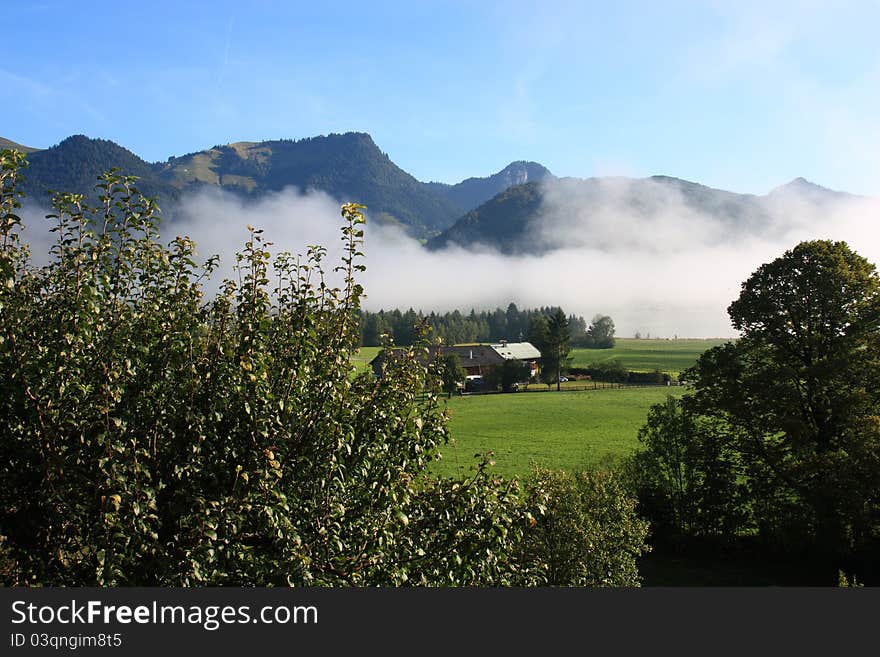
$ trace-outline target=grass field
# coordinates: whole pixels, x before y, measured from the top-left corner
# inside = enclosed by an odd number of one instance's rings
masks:
[[[450,426],[453,442],[442,449],[443,459],[433,467],[438,474],[454,476],[464,473],[475,463],[474,454],[494,450],[497,472],[507,476],[527,474],[532,462],[552,468],[570,470],[597,464],[605,458],[629,454],[638,445],[637,432],[644,423],[650,406],[661,402],[670,394],[678,396],[685,392],[683,387],[630,388],[572,392],[523,393],[455,397],[447,402],[451,413]]]
[[[355,366],[357,372],[367,371],[370,361],[381,351],[382,347],[360,347],[358,353],[350,359]]]
[[[698,358],[705,350],[724,343],[725,339],[678,339],[674,340],[656,339],[637,339],[617,338],[615,347],[608,349],[572,349],[572,367],[587,367],[592,363],[619,359],[625,368],[634,371],[649,371],[658,370],[676,375],[694,364]]]
[[[684,387],[655,387],[550,392],[456,397],[447,402],[451,413],[450,427],[453,443],[441,449],[444,458],[433,467],[438,474],[455,476],[466,472],[474,464],[473,454],[493,450],[498,472],[510,476],[527,474],[532,462],[556,469],[573,469],[597,464],[605,458],[629,454],[638,445],[637,432],[645,422],[649,408],[672,394],[683,395]],[[627,369],[639,371],[659,370],[675,374],[694,364],[703,351],[724,342],[720,340],[684,339],[680,340],[618,339],[615,348],[604,350],[572,350],[573,366],[585,367],[596,361],[619,359]],[[358,371],[364,370],[381,348],[364,346],[353,360]],[[584,386],[584,381],[570,381],[562,387]]]
[[[592,363],[613,360],[620,360],[625,368],[634,371],[649,371],[658,370],[675,374],[695,364],[696,360],[706,349],[725,343],[725,339],[678,339],[674,340],[617,338],[615,347],[611,349],[571,349],[572,367],[587,367]],[[382,347],[361,347],[358,355],[351,360],[360,371],[366,369],[369,363],[380,351]]]

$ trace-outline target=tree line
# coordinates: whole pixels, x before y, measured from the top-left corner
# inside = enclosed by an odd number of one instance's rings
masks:
[[[458,310],[444,313],[431,312],[427,314],[411,308],[405,311],[398,310],[360,311],[361,333],[360,346],[379,346],[383,344],[382,335],[388,335],[396,345],[409,346],[417,340],[417,325],[422,322],[431,327],[432,335],[447,344],[508,341],[517,342],[529,340],[534,320],[539,317],[549,317],[564,311],[556,306],[550,306],[520,310],[514,302],[510,302],[505,310],[500,307],[491,310],[471,310],[465,313]],[[574,346],[602,348],[614,347],[614,324],[610,317],[597,314],[589,325],[583,317],[575,314],[566,314],[566,325],[570,343]]]

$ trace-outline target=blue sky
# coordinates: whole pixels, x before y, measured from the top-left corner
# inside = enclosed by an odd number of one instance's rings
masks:
[[[561,176],[668,174],[739,192],[762,193],[799,175],[832,188],[880,196],[880,2],[675,2],[260,2],[69,2],[6,0],[3,5],[6,48],[0,64],[5,100],[0,107],[0,135],[35,147],[47,147],[74,133],[115,140],[151,162],[231,141],[295,138],[352,130],[367,131],[395,162],[421,180],[453,181],[491,174],[516,159],[537,160]]]

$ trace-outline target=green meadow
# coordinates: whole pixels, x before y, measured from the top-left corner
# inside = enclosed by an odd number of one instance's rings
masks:
[[[625,368],[634,371],[650,371],[657,370],[677,374],[694,364],[698,358],[705,350],[724,343],[726,339],[647,339],[617,338],[615,347],[610,349],[571,349],[572,367],[588,367],[591,363],[613,360],[620,360]],[[361,347],[352,360],[359,372],[367,369],[369,363],[380,351],[382,347]]]
[[[573,367],[587,367],[593,363],[614,360],[620,360],[625,368],[634,371],[652,371],[657,370],[677,375],[682,371],[695,364],[699,356],[708,349],[726,343],[726,339],[636,339],[616,338],[614,347],[610,349],[572,349],[571,354]]]
[[[465,475],[475,462],[474,454],[493,450],[497,471],[505,476],[525,475],[533,463],[556,469],[572,470],[598,464],[607,459],[629,455],[638,445],[637,433],[644,423],[650,406],[665,401],[667,395],[681,396],[686,388],[660,386],[656,387],[552,392],[532,392],[454,397],[446,402],[450,415],[451,442],[440,450],[444,458],[434,465],[434,471],[445,476]]]
[[[507,476],[526,475],[533,463],[552,468],[570,470],[589,466],[630,454],[638,445],[637,432],[644,424],[650,407],[665,400],[667,395],[681,396],[686,391],[684,387],[601,388],[594,390],[576,390],[564,388],[582,388],[588,382],[572,381],[564,384],[562,392],[550,391],[455,397],[446,401],[450,416],[451,443],[441,449],[443,458],[432,467],[436,473],[447,476],[462,476],[475,464],[474,454],[493,451],[497,472]],[[574,349],[571,353],[573,367],[586,367],[595,362],[620,360],[625,368],[636,371],[658,370],[676,374],[693,365],[703,351],[726,342],[722,339],[618,339],[613,349]],[[362,347],[352,361],[359,372],[367,369],[369,362],[380,351],[380,347]],[[546,390],[543,384],[533,384],[529,387]]]

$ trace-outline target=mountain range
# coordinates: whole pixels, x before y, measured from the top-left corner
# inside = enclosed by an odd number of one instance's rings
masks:
[[[48,149],[27,149],[29,163],[24,188],[30,198],[43,199],[51,190],[84,191],[93,189],[97,176],[115,166],[123,173],[138,176],[138,188],[145,195],[158,197],[161,207],[171,211],[184,192],[215,186],[248,197],[256,197],[291,186],[304,190],[321,190],[341,202],[354,201],[367,205],[369,218],[380,223],[399,225],[416,238],[428,238],[448,228],[467,210],[486,201],[508,186],[531,178],[542,178],[551,174],[539,164],[517,161],[489,178],[471,178],[456,185],[421,182],[399,167],[380,150],[368,134],[351,132],[302,139],[231,143],[184,155],[169,157],[166,162],[150,163],[112,141],[75,135]],[[0,147],[26,148],[4,139]]]
[[[638,240],[638,235],[629,235],[627,231],[649,230],[655,234],[658,223],[687,225],[713,233],[720,240],[767,233],[785,223],[795,208],[799,214],[825,212],[834,204],[859,197],[827,189],[800,177],[763,195],[739,194],[668,176],[653,176],[646,178],[548,178],[511,187],[461,217],[455,224],[426,242],[427,249],[438,250],[452,246],[492,248],[508,255],[547,252],[572,246],[588,246],[607,251]]]
[[[735,232],[759,231],[770,223],[777,207],[794,199],[817,209],[852,196],[797,179],[762,196],[734,193],[667,176],[644,178],[558,178],[537,162],[515,161],[491,176],[470,178],[456,184],[422,182],[396,165],[366,133],[351,132],[293,140],[230,143],[151,164],[115,142],[75,135],[48,149],[33,149],[0,137],[0,148],[16,148],[29,154],[24,188],[31,199],[42,199],[51,190],[87,192],[93,190],[97,176],[115,166],[123,173],[138,176],[138,187],[143,194],[156,197],[171,222],[175,206],[184,193],[215,186],[252,199],[292,186],[302,190],[321,190],[340,202],[353,201],[366,204],[369,221],[399,226],[434,250],[453,245],[487,248],[510,254],[551,251],[591,237],[582,233],[597,221],[614,222],[619,217],[655,217],[671,212],[705,216]],[[578,223],[558,220],[569,215],[580,217]]]

